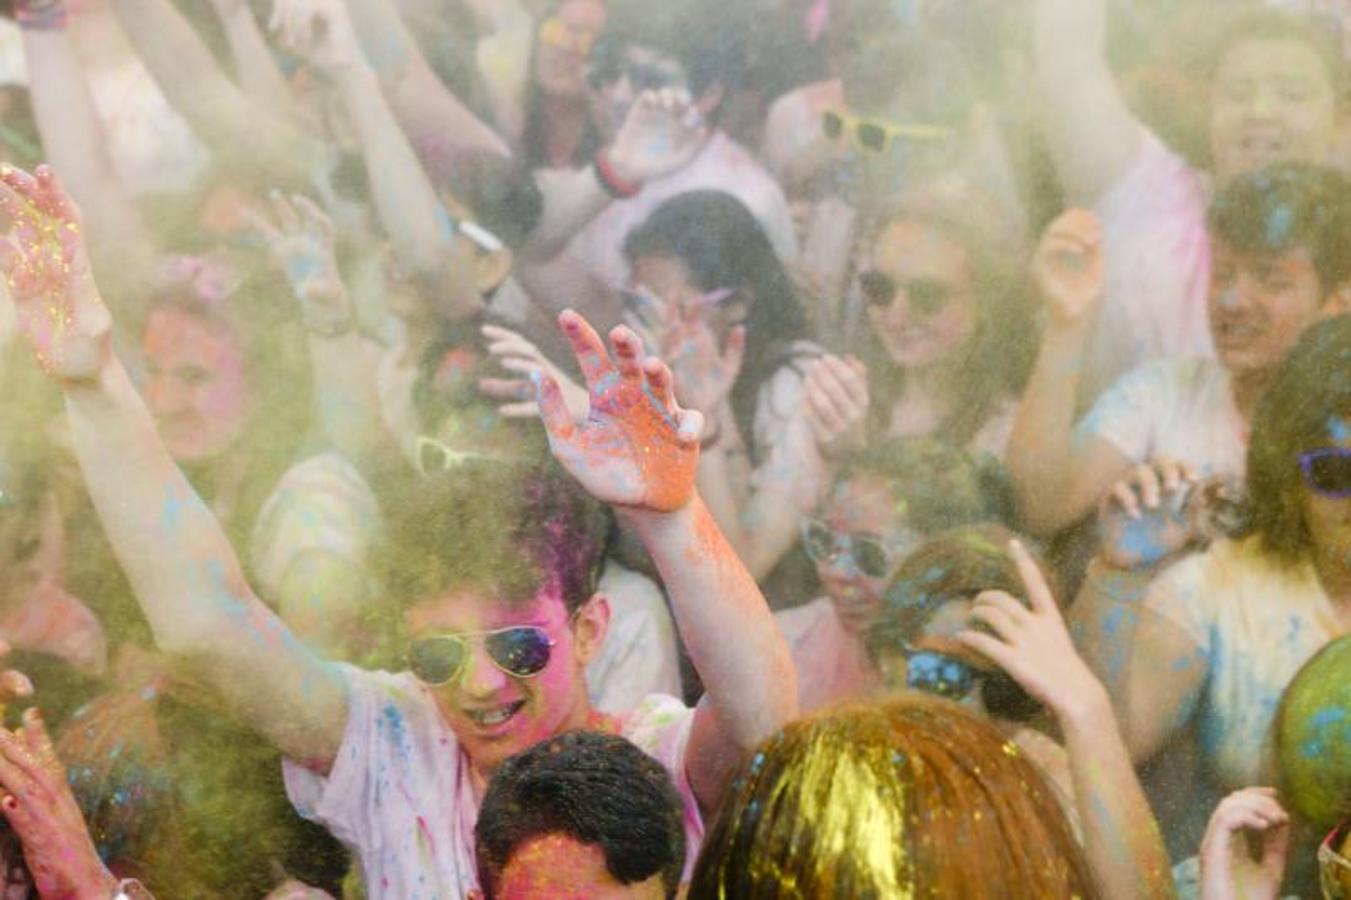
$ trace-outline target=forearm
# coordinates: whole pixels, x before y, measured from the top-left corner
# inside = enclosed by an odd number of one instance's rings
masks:
[[[701,498],[696,496],[683,510],[672,514],[627,512],[624,517],[633,525],[655,563],[670,596],[680,634],[728,738],[741,749],[749,749],[797,715],[795,675],[788,649],[753,578],[723,535]]]
[[[285,80],[248,4],[242,3],[236,7],[218,10],[234,63],[236,78],[244,94],[253,102],[284,119],[294,119],[298,112],[290,86]]]
[[[115,174],[103,129],[69,35],[65,30],[22,29],[30,81],[30,97],[46,157],[85,213],[91,249],[100,270],[118,274],[119,281],[125,284],[147,276],[154,264],[156,253],[142,217]],[[101,264],[115,258],[116,266]]]
[[[190,24],[167,0],[116,0],[112,6],[129,39],[171,103],[221,160],[268,183],[307,184],[313,179],[324,156],[324,146],[250,102],[221,70]]]
[[[534,22],[530,15],[521,5],[510,0],[494,3],[480,15],[482,34],[475,51],[475,57],[492,115],[499,131],[517,143],[524,131],[525,102],[530,76]]]
[[[223,531],[164,449],[150,416],[123,367],[115,361],[108,365],[98,384],[70,387],[65,396],[73,443],[92,500],[118,558],[133,587],[162,650],[185,654],[226,634],[236,633],[258,605],[245,585],[237,559]]]
[[[1090,508],[1074,497],[1076,460],[1073,445],[1075,398],[1088,340],[1087,325],[1059,328],[1053,325],[1047,328],[1032,373],[1020,404],[1006,455],[1006,462],[1016,490],[1024,520],[1032,531],[1039,534],[1050,534],[1071,523]]]
[[[563,251],[572,237],[610,205],[613,199],[602,187],[592,166],[576,169],[558,169],[538,170],[535,177],[542,195],[543,207],[539,221],[530,235],[525,251],[529,258],[539,261],[551,259]]]
[[[1137,154],[1142,140],[1141,125],[1127,107],[1105,56],[1106,0],[1038,0],[1036,24],[1036,81],[1044,110],[1043,125],[1059,175],[1075,205],[1090,206],[1125,172]]]
[[[408,133],[424,133],[446,136],[446,140],[462,148],[485,150],[509,156],[510,148],[439,80],[421,53],[394,5],[388,0],[347,0],[353,23],[365,54],[383,87],[395,116]]]
[[[374,71],[363,62],[348,67],[336,76],[343,101],[358,131],[381,224],[393,240],[401,261],[421,273],[436,273],[449,236],[444,213],[431,182],[382,94]]]
[[[1085,846],[1086,856],[1105,899],[1110,900],[1138,900],[1142,898],[1170,898],[1175,896],[1169,857],[1123,740],[1105,690],[1095,682],[1093,690],[1075,708],[1056,711],[1065,740]]]

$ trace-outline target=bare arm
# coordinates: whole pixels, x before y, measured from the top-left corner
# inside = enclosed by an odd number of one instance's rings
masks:
[[[393,3],[388,0],[346,0],[356,31],[366,55],[377,74],[398,120],[409,134],[437,135],[461,148],[485,150],[506,155],[511,154],[508,145],[453,94],[440,80],[422,55]]]
[[[1076,447],[1074,430],[1075,396],[1102,287],[1103,271],[1099,224],[1093,215],[1081,210],[1070,210],[1050,225],[1037,251],[1033,269],[1048,306],[1048,320],[1033,372],[1023,395],[1006,456],[1024,520],[1032,531],[1046,536],[1066,527],[1094,508],[1097,501],[1131,463],[1112,443],[1095,437]]]
[[[3,264],[23,332],[41,366],[63,387],[74,447],[93,503],[162,650],[196,668],[245,722],[256,728],[288,755],[323,768],[338,750],[346,718],[346,694],[338,671],[309,652],[253,594],[225,534],[166,452],[145,406],[108,344],[111,321],[88,269],[77,211],[45,168],[35,178],[6,167],[2,205],[20,223]]]
[[[1105,59],[1106,0],[1038,0],[1036,28],[1036,77],[1044,111],[1043,123],[1060,178],[1074,204],[1091,205],[1125,174],[1142,149],[1145,131],[1126,104]]]
[[[704,810],[716,808],[729,774],[744,753],[796,715],[795,677],[789,652],[755,583],[721,533],[693,486],[702,416],[677,406],[670,370],[656,358],[642,358],[642,345],[630,329],[619,327],[612,334],[615,362],[588,323],[569,311],[560,320],[573,345],[590,389],[591,415],[580,426],[567,409],[556,383],[545,375],[538,399],[555,456],[595,497],[615,505],[638,532],[661,574],[673,604],[680,633],[709,692],[698,708],[686,760],[687,775]]]
[[[63,29],[40,30],[24,28],[22,32],[29,73],[31,99],[43,144],[53,166],[87,214],[90,246],[97,269],[117,278],[114,288],[141,288],[154,270],[157,251],[141,214],[119,181],[107,151],[107,141],[68,33]]]
[[[211,0],[220,20],[233,57],[236,79],[248,99],[282,119],[295,119],[301,114],[290,86],[286,81],[264,37],[250,5],[246,0]]]
[[[266,178],[266,183],[308,184],[319,174],[328,154],[323,145],[249,100],[222,71],[189,23],[168,0],[116,0],[111,4],[129,40],[155,78],[167,98],[219,160],[243,174]]]
[[[971,630],[961,633],[959,640],[993,660],[1054,714],[1065,739],[1077,811],[1083,828],[1086,854],[1103,896],[1115,900],[1174,897],[1169,858],[1118,727],[1107,693],[1074,649],[1056,603],[1040,571],[1020,543],[1014,541],[1009,547],[1027,589],[1028,605],[1003,592],[986,592],[977,597],[970,619],[991,629],[989,634]]]

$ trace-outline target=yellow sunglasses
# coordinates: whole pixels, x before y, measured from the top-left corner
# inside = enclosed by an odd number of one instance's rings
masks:
[[[589,56],[597,38],[597,33],[590,31],[575,30],[556,16],[542,21],[538,31],[538,39],[541,44],[566,51],[572,51],[583,57]]]
[[[897,140],[927,142],[947,139],[951,134],[951,130],[943,126],[924,124],[900,124],[877,119],[858,117],[842,111],[830,110],[822,114],[822,129],[828,140],[837,141],[847,136],[859,150],[880,154],[887,152]]]

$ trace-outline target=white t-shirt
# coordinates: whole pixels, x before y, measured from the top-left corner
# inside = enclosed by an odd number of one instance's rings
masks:
[[[610,560],[606,564],[596,589],[610,600],[611,619],[600,653],[587,667],[586,676],[589,696],[593,706],[604,713],[619,714],[635,708],[649,694],[680,695],[682,689],[674,623],[661,590],[653,581]]]
[[[1202,751],[1225,791],[1261,784],[1263,754],[1283,691],[1306,661],[1343,632],[1337,614],[1309,562],[1293,568],[1282,568],[1257,551],[1255,537],[1242,541],[1219,541],[1206,552],[1184,559],[1160,575],[1146,595],[1144,609],[1172,625],[1193,644],[1207,674],[1195,707]],[[1149,659],[1149,647],[1136,647],[1130,664],[1160,668],[1160,660]]]
[[[1075,439],[1079,444],[1095,436],[1107,440],[1132,461],[1141,463],[1163,455],[1193,465],[1202,476],[1244,473],[1249,429],[1233,402],[1229,373],[1214,359],[1194,358],[1190,359],[1160,359],[1143,364],[1118,380],[1103,394],[1076,428]]]
[[[742,201],[763,227],[781,260],[789,261],[797,255],[797,242],[788,204],[779,186],[745,149],[720,132],[715,132],[699,155],[684,168],[668,176],[646,183],[639,195],[611,203],[573,238],[563,253],[612,290],[621,290],[628,286],[629,267],[623,255],[623,244],[629,233],[644,222],[665,201],[680,194],[698,190],[721,190]]]
[[[1094,208],[1101,220],[1106,263],[1105,283],[1090,351],[1086,355],[1079,396],[1081,409],[1090,405],[1095,397],[1119,376],[1145,361],[1159,357],[1211,357],[1215,356],[1208,325],[1207,300],[1211,261],[1206,219],[1210,188],[1204,176],[1163,145],[1153,133],[1146,133],[1141,153],[1129,171],[1099,199]]]
[[[348,722],[330,774],[325,778],[288,759],[283,763],[287,793],[299,814],[324,826],[359,858],[368,897],[395,900],[454,900],[477,886],[474,850],[474,829],[481,799],[473,788],[468,760],[436,706],[429,690],[408,673],[367,672],[342,664],[348,691]],[[674,698],[653,695],[619,721],[620,733],[663,765],[670,773],[685,806],[685,828],[688,842],[687,873],[703,837],[703,822],[685,772],[685,754],[695,712]]]

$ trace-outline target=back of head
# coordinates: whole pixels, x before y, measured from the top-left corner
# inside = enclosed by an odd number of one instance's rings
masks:
[[[1283,788],[1282,798],[1304,818],[1322,829],[1329,829],[1351,814],[1351,637],[1345,637],[1325,647],[1302,667],[1285,691],[1277,718],[1276,743]]]
[[[934,613],[950,602],[970,600],[983,591],[1004,591],[1016,597],[1025,593],[1021,576],[1007,548],[1015,533],[1002,525],[987,523],[955,527],[922,544],[905,559],[886,590],[884,609],[868,633],[868,648],[873,655],[896,654],[919,639]],[[995,669],[985,677],[984,702],[990,714],[1011,721],[1025,721],[1040,711],[1040,706],[1004,671]]]
[[[936,438],[890,438],[851,455],[843,462],[837,481],[844,481],[862,476],[873,476],[888,482],[905,523],[926,536],[963,525],[986,521],[1008,522],[1013,518],[1013,499],[1006,471],[994,457],[976,455]]]
[[[1250,531],[1258,535],[1263,552],[1274,560],[1292,565],[1306,559],[1313,542],[1303,514],[1306,488],[1300,471],[1300,456],[1309,451],[1334,444],[1351,416],[1351,316],[1342,315],[1309,327],[1276,372],[1255,411],[1246,461]]]
[[[1212,235],[1234,252],[1245,254],[1279,254],[1303,247],[1310,255],[1325,295],[1351,278],[1351,181],[1335,170],[1321,166],[1290,162],[1274,164],[1238,177],[1227,183],[1213,202],[1209,214]]]
[[[1072,829],[1054,793],[1039,770],[990,725],[946,700],[907,694],[872,706],[843,709],[791,724],[764,744],[746,765],[708,833],[694,873],[689,897],[743,900],[837,897],[1090,898],[1097,896]]]
[[[735,88],[742,77],[745,64],[745,44],[748,24],[742,4],[727,3],[722,0],[684,0],[656,3],[646,0],[612,0],[607,6],[607,18],[599,46],[620,51],[627,46],[640,46],[670,57],[680,63],[688,77],[691,95],[698,97],[711,87]]]
[[[558,835],[602,849],[608,871],[620,884],[640,883],[660,874],[668,897],[675,897],[686,857],[682,802],[665,768],[624,738],[592,732],[569,732],[545,741],[507,760],[494,775],[485,793],[475,829],[479,880],[488,899],[496,896],[501,876],[516,850],[534,839]],[[566,880],[566,872],[554,876]]]

